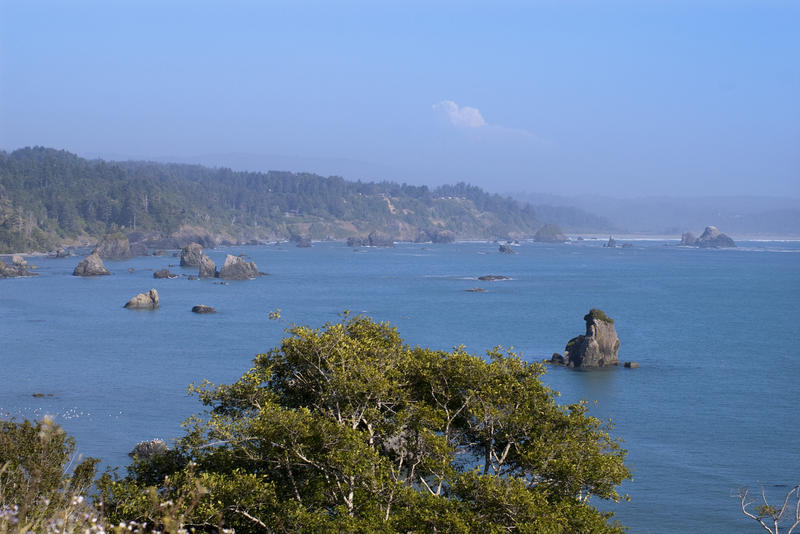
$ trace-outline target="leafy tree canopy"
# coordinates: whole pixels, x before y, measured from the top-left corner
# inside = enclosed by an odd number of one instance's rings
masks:
[[[255,358],[253,366],[234,384],[217,386],[207,383],[192,387],[208,411],[186,421],[187,433],[169,452],[135,460],[125,478],[105,476],[100,483],[107,518],[157,522],[160,512],[152,494],[184,507],[179,513],[187,526],[212,529],[221,525],[239,532],[373,532],[604,533],[621,532],[625,529],[592,505],[592,498],[618,500],[616,487],[631,475],[622,462],[626,453],[609,434],[610,426],[588,415],[585,403],[560,405],[555,402],[556,393],[541,384],[542,366],[496,349],[485,360],[457,348],[450,352],[408,347],[391,325],[345,314],[343,320],[315,329],[294,326],[279,346]]]

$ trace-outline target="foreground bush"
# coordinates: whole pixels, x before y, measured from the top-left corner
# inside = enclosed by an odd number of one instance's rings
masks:
[[[100,531],[97,515],[87,500],[87,493],[93,481],[97,460],[89,458],[75,465],[73,438],[66,436],[63,430],[49,419],[36,422],[0,421],[0,533],[13,532],[47,532]]]
[[[554,393],[540,383],[543,367],[494,350],[486,360],[456,349],[451,352],[407,347],[392,327],[363,317],[348,318],[323,328],[293,327],[280,346],[256,358],[253,367],[234,384],[217,386],[206,383],[193,388],[209,411],[204,416],[187,420],[187,433],[175,449],[135,460],[125,478],[104,475],[99,483],[105,515],[112,524],[132,520],[170,529],[180,526],[208,531],[232,527],[238,532],[441,532],[600,533],[621,532],[623,528],[592,506],[592,498],[618,500],[616,487],[630,475],[623,463],[625,453],[602,422],[588,415],[585,404],[557,405]]]

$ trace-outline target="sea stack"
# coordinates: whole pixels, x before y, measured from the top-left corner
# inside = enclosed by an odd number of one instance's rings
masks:
[[[93,252],[79,263],[73,271],[73,276],[88,276],[109,275],[110,271],[106,268],[97,252]]]
[[[180,267],[200,267],[203,254],[203,249],[201,245],[197,243],[191,243],[181,250],[180,261]]]
[[[243,258],[228,254],[226,258],[223,266],[218,273],[218,277],[223,279],[238,280],[245,280],[255,278],[259,276],[258,268],[254,262],[246,262]]]
[[[123,307],[130,309],[157,309],[159,306],[159,297],[156,289],[152,289],[148,292],[139,294],[127,302]]]
[[[682,233],[681,246],[693,246],[703,248],[732,248],[737,246],[732,238],[721,232],[714,226],[707,226],[700,237],[696,237],[690,232]]]
[[[213,278],[217,276],[217,272],[215,263],[206,255],[202,253],[201,259],[199,265],[198,278]]]
[[[27,270],[28,264],[20,255],[14,255],[12,258],[12,262],[9,266],[0,259],[0,278],[6,278],[30,276],[36,276],[39,274],[30,272]]]
[[[596,368],[615,365],[619,365],[618,352],[620,344],[614,325],[614,321],[601,310],[592,308],[584,318],[586,325],[586,333],[573,338],[567,343],[564,354],[564,362],[567,366],[575,368]]]

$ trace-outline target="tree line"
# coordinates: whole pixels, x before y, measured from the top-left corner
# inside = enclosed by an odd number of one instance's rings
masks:
[[[433,188],[388,182],[347,181],[340,177],[288,172],[238,172],[225,168],[211,168],[195,165],[142,162],[110,162],[84,159],[66,151],[34,146],[0,154],[0,252],[48,249],[60,241],[79,238],[96,238],[113,231],[152,231],[168,236],[186,224],[204,228],[213,233],[254,238],[288,238],[299,232],[315,239],[338,238],[378,230],[401,239],[413,239],[416,231],[448,230],[461,238],[503,238],[533,234],[541,224],[533,207],[463,183]]]

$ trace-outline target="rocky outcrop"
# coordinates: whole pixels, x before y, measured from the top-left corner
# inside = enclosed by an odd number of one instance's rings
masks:
[[[720,232],[718,228],[714,226],[707,226],[701,236],[697,238],[690,232],[682,233],[681,246],[694,246],[702,248],[728,248],[737,247],[732,238]]]
[[[215,263],[206,255],[202,254],[199,266],[198,278],[213,278],[217,276],[217,272]]]
[[[516,252],[511,245],[507,244],[500,244],[499,247],[499,252],[505,254],[516,254]]]
[[[123,307],[130,309],[157,309],[159,306],[159,297],[156,289],[152,289],[148,292],[139,294],[127,302]]]
[[[311,248],[312,246],[311,239],[307,236],[300,236],[297,240],[296,248]]]
[[[494,281],[509,280],[509,277],[502,275],[484,275],[478,277],[478,280],[483,281]]]
[[[166,443],[160,439],[152,439],[154,440],[139,442],[129,454],[129,456],[138,459],[148,459],[165,453],[169,450]]]
[[[346,243],[348,247],[357,247],[364,246],[364,240],[358,237],[356,237],[350,236],[352,237],[348,237]]]
[[[36,276],[39,274],[27,271],[27,263],[20,255],[14,255],[12,258],[12,262],[10,265],[0,260],[0,278],[24,277],[29,276]]]
[[[158,270],[153,273],[153,277],[156,279],[171,279],[178,278],[180,275],[173,273],[166,268]]]
[[[616,242],[612,236],[610,236],[607,242],[607,243],[604,244],[603,247],[608,248],[616,248]]]
[[[180,260],[180,267],[199,267],[203,256],[203,249],[201,245],[197,243],[192,243],[181,249]]]
[[[563,232],[559,226],[551,224],[545,224],[538,230],[534,236],[534,241],[538,242],[555,243],[562,243],[568,241],[568,239],[563,233]]]
[[[728,236],[722,233],[714,226],[708,226],[697,240],[697,246],[704,248],[727,248],[736,247],[735,242]]]
[[[109,275],[110,271],[105,266],[101,258],[96,252],[93,252],[79,263],[73,271],[73,276],[90,276]]]
[[[577,368],[595,368],[615,365],[619,365],[618,353],[620,342],[615,329],[613,319],[609,318],[602,310],[592,309],[584,318],[586,325],[586,333],[573,338],[567,343],[564,354],[564,361],[567,366]]]
[[[228,254],[226,258],[223,266],[218,273],[218,277],[223,279],[238,280],[245,280],[255,278],[259,276],[258,268],[254,262],[246,262],[243,258]]]
[[[386,234],[376,231],[374,231],[368,235],[368,245],[372,247],[395,247],[394,241],[392,237]]]
[[[213,307],[205,305],[195,305],[197,306],[193,306],[192,310],[190,310],[194,313],[201,314],[211,314],[216,313],[216,311]]]
[[[98,244],[94,250],[102,259],[120,260],[129,259],[133,256],[128,238],[120,233],[116,233],[104,237]]]

